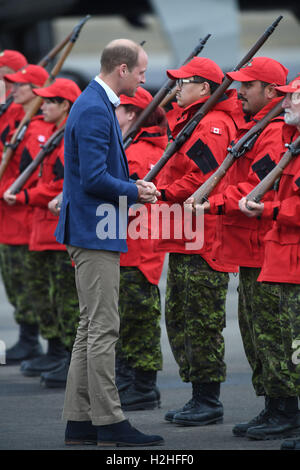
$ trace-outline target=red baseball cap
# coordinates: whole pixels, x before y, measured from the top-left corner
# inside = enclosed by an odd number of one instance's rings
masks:
[[[171,70],[167,70],[166,72],[169,78],[174,80],[180,78],[186,78],[194,76],[199,76],[212,81],[221,85],[224,75],[221,69],[215,62],[208,58],[200,57],[194,57],[191,61],[177,69]]]
[[[120,95],[120,104],[122,105],[131,104],[138,107],[142,109],[145,109],[153,99],[152,95],[146,90],[142,87],[138,87],[134,96],[135,97],[131,97],[124,95]]]
[[[289,93],[300,92],[300,75],[294,79],[287,85],[283,86],[275,87],[276,89],[277,90],[283,93]]]
[[[62,78],[57,78],[52,84],[46,87],[42,88],[34,89],[33,93],[44,98],[51,98],[60,97],[68,100],[73,103],[77,99],[81,93],[81,91],[77,84],[73,80]]]
[[[287,77],[289,70],[277,61],[273,59],[266,57],[256,57],[243,66],[239,71],[226,73],[228,76],[234,80],[242,82],[254,81],[257,80],[268,83],[273,83],[279,85],[285,85],[286,83]]]
[[[6,66],[14,70],[15,72],[27,65],[27,61],[24,55],[17,51],[7,49],[0,52],[0,67],[5,66]]]
[[[30,83],[39,87],[43,86],[49,76],[48,72],[42,67],[37,65],[28,64],[26,67],[13,74],[7,74],[3,77],[7,80],[14,83]]]

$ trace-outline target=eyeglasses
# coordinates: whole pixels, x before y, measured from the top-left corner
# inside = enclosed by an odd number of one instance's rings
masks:
[[[201,83],[201,80],[198,79],[198,80],[194,78],[195,79],[187,79],[181,78],[176,80],[176,85],[178,88],[182,88],[183,84],[186,83]]]

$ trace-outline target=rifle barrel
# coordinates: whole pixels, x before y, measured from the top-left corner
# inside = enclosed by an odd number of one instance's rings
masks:
[[[257,138],[270,121],[282,112],[282,106],[283,98],[259,121],[231,147],[228,150],[229,152],[221,164],[216,170],[193,194],[194,204],[202,204],[209,196],[213,190],[222,179],[230,168],[237,160],[240,157],[253,146]]]
[[[258,184],[246,197],[246,201],[251,201],[259,203],[265,194],[271,189],[278,178],[280,178],[284,170],[287,166],[292,160],[294,158],[300,154],[300,135],[290,144],[285,144],[288,149],[284,154],[278,163]]]
[[[175,80],[169,79],[154,96],[152,100],[146,108],[142,112],[136,121],[126,133],[123,139],[123,145],[125,150],[127,149],[147,118],[159,105],[162,106],[162,100],[171,92],[173,87],[175,83]],[[183,65],[190,61],[194,57],[200,53],[204,47],[211,34],[208,34],[205,38],[200,40],[198,44],[192,52],[187,58],[184,62]],[[168,101],[171,99],[169,97]]]
[[[233,79],[226,75],[225,79],[223,81],[215,91],[207,100],[195,114],[193,117],[178,134],[173,142],[167,148],[161,158],[144,178],[145,181],[151,181],[159,172],[176,151],[177,151],[190,136],[201,120],[207,113],[216,104],[233,81]],[[236,71],[248,62],[262,46],[275,29],[282,17],[280,15],[262,35],[249,51],[243,58],[235,68],[234,71]]]
[[[0,181],[19,142],[20,142],[19,137],[24,127],[25,123],[30,122],[31,118],[36,114],[40,107],[43,100],[43,97],[37,96],[33,101],[30,108],[15,131],[13,136],[10,142],[8,147],[3,154],[3,157],[0,166]],[[90,17],[88,14],[84,19],[80,21],[78,25],[72,30],[71,36],[66,46],[66,50],[51,71],[48,78],[45,83],[43,87],[50,85],[61,69],[65,60],[70,53],[77,39],[82,28],[85,23]]]

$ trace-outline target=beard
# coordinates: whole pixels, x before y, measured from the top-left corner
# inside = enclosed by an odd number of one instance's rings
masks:
[[[296,112],[292,112],[292,111],[286,109],[285,111],[284,118],[286,124],[290,125],[299,126],[300,124],[300,111]]]

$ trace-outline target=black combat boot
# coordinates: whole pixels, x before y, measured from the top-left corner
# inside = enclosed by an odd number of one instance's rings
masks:
[[[190,409],[194,408],[195,404],[195,400],[193,396],[183,407],[176,409],[169,410],[165,415],[164,418],[166,421],[173,422],[173,417],[174,419],[175,414],[190,410]]]
[[[30,360],[23,361],[21,364],[20,370],[23,375],[30,377],[35,376],[39,376],[43,372],[47,372],[53,370],[61,365],[68,358],[68,353],[61,341],[57,338],[48,340],[48,348],[47,353],[37,358]]]
[[[47,388],[65,388],[67,380],[68,373],[70,362],[71,356],[68,352],[68,357],[62,360],[60,365],[56,368],[50,371],[46,372],[42,372],[40,376],[41,376],[40,383],[42,387]]]
[[[160,406],[160,394],[158,388],[156,387],[156,383],[157,371],[146,371],[139,369],[134,369],[135,373],[134,379],[134,383],[128,387],[124,389],[119,393],[122,409],[126,411],[153,409]]]
[[[39,329],[38,325],[32,325],[21,323],[20,325],[19,338],[16,344],[7,350],[6,351],[6,363],[17,363],[27,359],[35,358],[41,356],[43,353],[42,347],[39,341]]]
[[[254,427],[263,424],[266,420],[268,416],[269,410],[270,399],[267,395],[265,398],[265,407],[259,414],[251,420],[247,422],[243,422],[236,425],[234,427],[232,431],[235,436],[241,437],[245,437],[247,431],[250,427]]]
[[[193,406],[188,409],[175,414],[173,418],[173,423],[188,426],[201,426],[203,425],[223,422],[223,404],[219,401],[220,391],[220,383],[210,382],[212,383],[193,383]]]
[[[117,355],[116,357],[115,372],[115,381],[119,392],[123,391],[126,388],[133,384],[134,380],[134,371],[132,367],[131,367],[126,359]]]
[[[290,437],[296,437],[300,436],[300,414],[298,408],[298,397],[282,397],[278,398],[270,398],[268,416],[262,424],[249,428],[246,433],[246,437],[251,439],[262,440],[280,439]]]
[[[297,439],[285,440],[284,440],[281,445],[280,450],[299,450],[300,452],[300,438]]]

